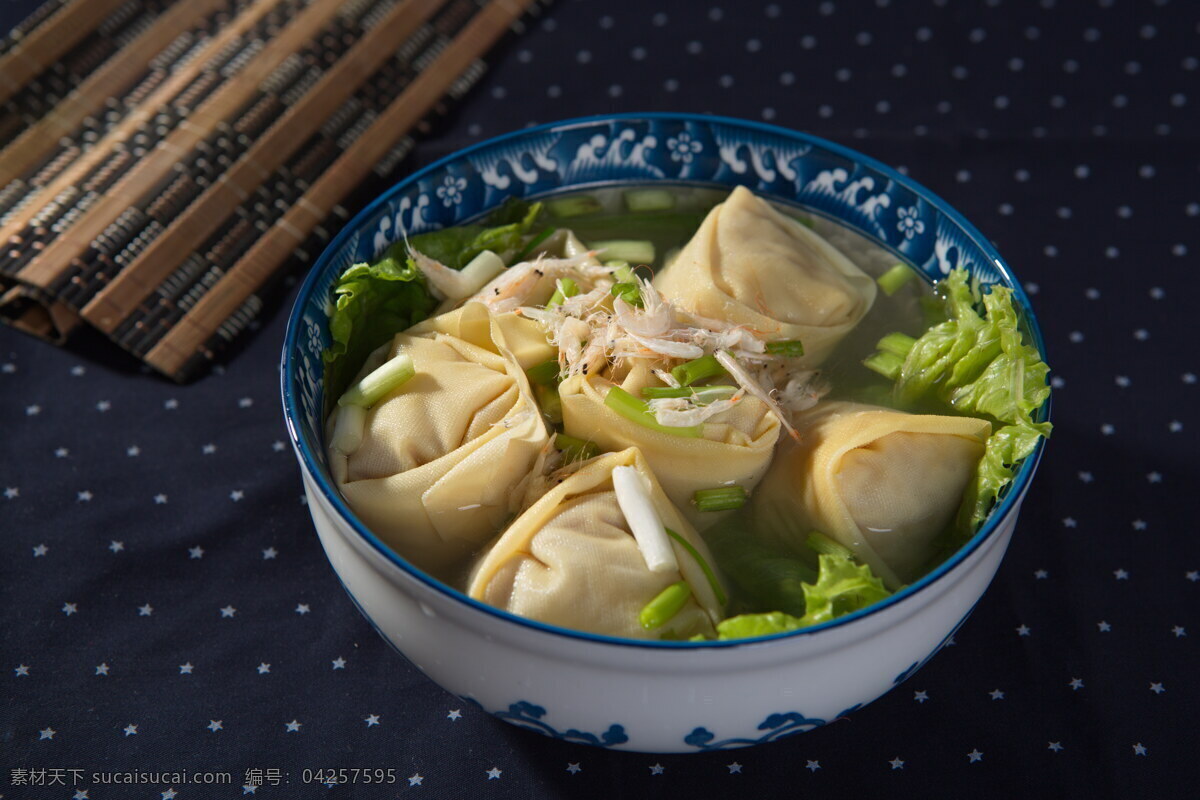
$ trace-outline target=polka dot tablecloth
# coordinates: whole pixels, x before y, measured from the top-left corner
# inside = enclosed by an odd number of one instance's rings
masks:
[[[554,741],[501,723],[439,689],[389,649],[351,605],[324,558],[301,498],[300,478],[281,418],[276,365],[292,290],[223,366],[189,386],[174,386],[89,339],[63,351],[0,329],[0,794],[3,798],[450,797],[1196,797],[1200,687],[1200,536],[1196,534],[1200,406],[1196,258],[1200,245],[1200,5],[1184,0],[701,2],[559,0],[498,54],[493,68],[434,139],[419,145],[410,168],[492,135],[555,119],[617,111],[699,111],[766,121],[828,137],[895,165],[948,200],[993,239],[1025,283],[1041,320],[1053,371],[1055,431],[1007,557],[992,586],[953,642],[914,677],[849,719],[768,746],[684,757],[618,753]],[[393,783],[326,785],[303,780],[329,768],[384,769]],[[9,27],[31,7],[11,2],[0,11]],[[106,775],[144,774],[139,785],[114,785]],[[199,786],[193,773],[212,772],[222,784]]]

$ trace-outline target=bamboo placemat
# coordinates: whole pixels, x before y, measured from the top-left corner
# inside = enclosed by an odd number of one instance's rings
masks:
[[[348,214],[342,205],[377,191],[406,155],[423,120],[466,92],[487,69],[483,57],[525,14],[538,11],[534,0],[125,0],[50,0],[0,43],[0,102],[7,112],[0,143],[0,319],[56,343],[81,326],[97,330],[166,375],[183,381],[197,374],[257,317],[266,286],[316,252]],[[119,31],[122,45],[101,57],[94,41],[103,28],[108,41]],[[54,103],[35,105],[28,97],[54,77]]]

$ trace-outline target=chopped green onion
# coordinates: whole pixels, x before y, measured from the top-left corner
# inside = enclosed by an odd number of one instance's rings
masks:
[[[639,285],[635,283],[628,283],[622,282],[613,284],[610,290],[611,296],[622,298],[625,302],[637,307],[642,307],[643,304]]]
[[[584,461],[599,455],[600,449],[594,442],[581,439],[562,433],[557,433],[555,439],[555,446],[566,455],[568,461]]]
[[[738,391],[737,387],[721,385],[699,387],[691,386],[674,388],[670,387],[644,387],[641,391],[642,398],[653,399],[676,398],[689,398],[702,405],[730,397]]]
[[[883,352],[893,354],[901,358],[906,358],[909,352],[916,343],[916,339],[900,332],[894,332],[880,339],[876,345],[877,349]]]
[[[694,546],[679,534],[669,528],[665,528],[667,535],[683,548],[702,570],[719,604],[723,606],[727,601],[727,597],[711,567]]]
[[[748,495],[744,487],[736,485],[726,487],[698,490],[693,494],[693,501],[700,512],[713,512],[740,509],[747,501]]]
[[[624,192],[623,195],[626,207],[633,212],[665,211],[675,207],[675,197],[670,191],[659,189],[638,189]]]
[[[893,353],[885,352],[876,352],[862,362],[866,367],[890,380],[896,380],[900,373],[904,360]]]
[[[667,587],[641,609],[639,616],[639,622],[644,630],[653,630],[660,627],[666,623],[681,611],[691,596],[691,588],[686,581],[681,580]]]
[[[533,366],[526,370],[526,376],[532,384],[544,386],[554,386],[558,381],[560,374],[560,367],[557,359],[551,359]]]
[[[552,235],[553,235],[556,229],[552,227],[548,227],[533,237],[512,259],[512,263],[520,263],[526,260],[529,255]]]
[[[552,386],[540,385],[533,385],[534,393],[539,407],[544,417],[553,425],[561,424],[563,420],[562,402],[557,389]]]
[[[703,425],[687,426],[666,426],[659,423],[655,416],[649,409],[646,402],[635,397],[619,387],[613,386],[605,396],[605,405],[612,410],[629,420],[644,427],[663,433],[679,436],[694,438],[700,438],[703,433]]]
[[[766,344],[765,349],[768,354],[780,356],[786,358],[797,358],[804,355],[804,348],[801,340],[784,340],[769,342]]]
[[[640,264],[652,264],[655,259],[655,251],[654,244],[647,240],[608,240],[589,243],[592,249],[603,251],[605,258],[613,260],[620,260]]]
[[[364,408],[369,408],[389,393],[413,377],[416,373],[415,367],[409,354],[401,353],[367,375],[343,394],[338,401],[339,406],[355,405]]]
[[[345,455],[349,456],[356,452],[361,445],[364,436],[366,420],[366,410],[356,405],[348,405],[337,409],[337,418],[331,440],[331,448]]]
[[[904,286],[916,277],[915,272],[906,265],[901,263],[894,266],[876,279],[877,284],[886,295],[892,296]]]
[[[579,196],[559,198],[548,200],[546,205],[551,214],[560,218],[569,218],[598,212],[604,207],[595,197],[588,195],[579,195]]]
[[[809,548],[820,554],[843,557],[841,558],[853,559],[854,555],[850,550],[838,542],[826,535],[817,531],[812,531],[805,540]]]
[[[606,266],[612,269],[614,278],[619,282],[635,282],[635,272],[627,261],[617,259],[604,262]]]
[[[706,355],[676,366],[671,371],[672,376],[683,386],[689,386],[700,380],[725,374],[725,370],[713,355]]]
[[[565,299],[579,294],[580,290],[576,282],[570,278],[563,278],[556,281],[557,288],[555,292],[547,303],[546,307],[551,308],[562,304]]]

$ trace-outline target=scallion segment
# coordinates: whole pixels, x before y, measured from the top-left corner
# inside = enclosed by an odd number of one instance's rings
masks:
[[[906,264],[897,264],[876,279],[877,284],[886,295],[892,296],[904,286],[917,276]]]
[[[579,294],[580,290],[577,283],[572,278],[562,278],[557,281],[557,287],[555,292],[547,303],[547,309],[561,305],[565,299]]]
[[[646,240],[607,240],[603,241],[590,242],[590,246],[594,249],[600,251],[606,259],[627,261],[633,264],[652,264],[655,260],[656,251],[653,242]]]
[[[883,352],[876,352],[862,362],[866,367],[890,380],[895,380],[899,377],[904,360],[893,353]]]
[[[745,505],[749,496],[744,487],[737,485],[694,491],[693,501],[700,512],[714,512],[738,509]]]
[[[568,461],[584,461],[599,455],[600,449],[594,442],[588,441],[559,432],[555,437],[555,446],[565,454]]]
[[[555,232],[556,228],[548,227],[543,230],[532,238],[512,259],[512,264],[520,263],[526,260],[528,256],[532,253]]]
[[[648,399],[662,399],[685,398],[692,400],[696,405],[706,405],[716,401],[730,398],[738,391],[738,387],[722,385],[697,387],[693,386],[673,388],[675,387],[646,387],[641,390],[642,397]]]
[[[826,535],[817,531],[812,531],[806,539],[806,543],[809,548],[820,554],[836,556],[846,559],[853,559],[853,553],[847,548],[838,542]]]
[[[337,418],[331,440],[331,447],[344,455],[349,456],[356,452],[360,447],[364,437],[366,420],[366,410],[356,405],[348,405],[338,409]]]
[[[916,339],[900,332],[895,332],[885,336],[878,341],[876,346],[878,350],[895,355],[901,358],[905,358],[916,343]]]
[[[556,359],[551,359],[533,366],[526,370],[526,375],[531,384],[543,386],[553,386],[558,383],[560,372],[560,365]]]
[[[644,630],[654,630],[664,625],[683,609],[691,595],[691,588],[686,581],[681,580],[667,587],[641,609],[639,616],[639,623]]]
[[[804,355],[804,348],[801,340],[783,340],[779,341],[768,342],[765,346],[765,351],[769,354],[787,358],[797,358]]]
[[[338,401],[339,406],[355,405],[364,408],[370,408],[383,397],[409,380],[416,374],[414,363],[409,355],[401,353],[367,375],[343,394]]]
[[[535,384],[533,388],[537,403],[543,415],[551,425],[560,425],[563,421],[563,412],[561,398],[556,388],[552,385],[548,386]]]
[[[549,212],[553,215],[560,218],[569,218],[598,212],[602,210],[603,206],[595,197],[588,195],[577,196],[552,199],[547,201],[546,206]]]
[[[665,528],[666,534],[686,551],[702,570],[719,604],[724,606],[728,599],[713,570],[706,560],[691,543],[670,528]]]
[[[667,426],[660,424],[649,408],[645,401],[639,399],[617,386],[613,386],[605,396],[605,405],[620,415],[633,422],[649,429],[672,435],[694,438],[700,438],[703,434],[703,426]]]
[[[720,375],[724,375],[726,371],[713,355],[706,355],[699,358],[686,362],[675,367],[671,370],[671,374],[682,386],[686,387],[704,379]]]
[[[674,208],[676,200],[674,194],[668,190],[658,189],[639,189],[624,191],[623,196],[626,207],[632,212],[666,211]]]

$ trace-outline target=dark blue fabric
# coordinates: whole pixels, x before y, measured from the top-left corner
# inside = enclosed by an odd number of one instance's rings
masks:
[[[293,287],[223,367],[185,387],[168,383],[94,338],[81,337],[64,351],[0,329],[0,796],[7,798],[217,798],[241,796],[260,769],[262,797],[771,797],[1196,797],[1196,717],[1200,704],[1200,540],[1195,533],[1200,384],[1195,315],[1198,189],[1200,7],[1190,2],[1072,1],[704,3],[560,1],[495,58],[495,67],[433,140],[420,144],[408,168],[529,123],[611,111],[708,111],[805,129],[895,164],[953,204],[995,241],[1031,292],[1055,375],[1055,431],[1000,574],[954,642],[907,682],[847,720],[768,746],[713,754],[665,757],[611,752],[549,740],[496,721],[436,687],[385,645],[343,594],[313,533],[279,408],[277,362]],[[232,785],[100,785],[92,772],[228,771]],[[386,786],[304,784],[305,769],[392,768],[396,783]],[[13,1],[0,8],[7,29],[33,7]]]

